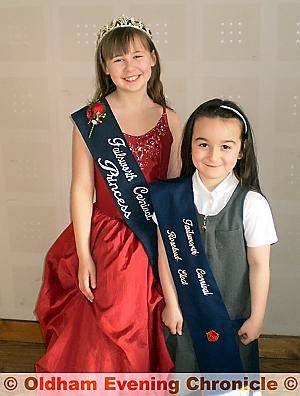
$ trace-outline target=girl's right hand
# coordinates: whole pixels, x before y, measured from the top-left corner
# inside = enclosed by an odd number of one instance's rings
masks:
[[[178,335],[182,335],[183,317],[180,309],[179,306],[175,307],[176,306],[170,306],[166,305],[162,313],[162,320],[166,327],[168,327],[171,333],[171,334],[175,335],[177,333]]]
[[[79,260],[78,278],[79,282],[79,289],[90,302],[93,302],[94,296],[91,290],[91,288],[95,289],[96,287],[96,267],[94,262],[91,256],[88,256],[87,258]]]

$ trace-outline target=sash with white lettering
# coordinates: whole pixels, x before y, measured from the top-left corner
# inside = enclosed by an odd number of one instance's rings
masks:
[[[184,319],[188,325],[199,367],[201,372],[226,372],[243,373],[243,367],[238,348],[236,344],[233,325],[223,301],[205,252],[198,224],[193,195],[191,177],[161,182],[157,182],[151,185],[152,201],[166,251],[171,271],[173,277]]]
[[[82,108],[71,115],[79,130],[107,185],[111,192],[115,202],[126,223],[139,239],[142,243],[147,254],[153,270],[154,275],[158,278],[157,265],[157,239],[156,226],[152,219],[153,208],[148,184],[136,160],[131,151],[108,103],[104,97],[100,100],[104,104],[106,115],[102,122],[94,126],[93,132],[89,138],[92,125],[87,118],[86,111],[87,107]]]

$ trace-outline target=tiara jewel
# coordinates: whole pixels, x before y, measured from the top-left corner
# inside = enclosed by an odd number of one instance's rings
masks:
[[[152,34],[150,28],[147,26],[141,21],[136,20],[134,17],[128,17],[124,15],[122,15],[122,16],[116,19],[112,20],[113,21],[109,24],[102,27],[99,32],[97,41],[97,45],[99,44],[105,35],[116,28],[130,27],[141,30],[142,31],[148,35],[151,40],[152,38]]]

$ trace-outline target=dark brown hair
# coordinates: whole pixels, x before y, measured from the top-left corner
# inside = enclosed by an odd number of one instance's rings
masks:
[[[258,166],[255,152],[252,129],[249,120],[243,111],[238,105],[231,101],[216,98],[208,101],[202,104],[192,113],[187,122],[184,129],[181,150],[182,167],[181,174],[182,177],[194,175],[195,169],[192,159],[192,141],[194,125],[196,120],[201,117],[216,118],[218,117],[227,119],[233,118],[240,121],[241,129],[241,142],[242,158],[238,160],[233,170],[240,182],[242,187],[262,193],[261,190],[258,175]],[[221,105],[228,106],[238,111],[245,119],[247,127],[247,131],[245,134],[245,127],[241,118],[234,111],[220,107]]]
[[[137,37],[141,41],[146,50],[152,53],[154,52],[156,59],[156,63],[152,68],[151,79],[148,81],[147,92],[150,98],[156,103],[166,108],[166,100],[163,91],[163,86],[160,77],[161,69],[160,64],[159,55],[152,40],[150,38],[146,33],[138,29],[131,27],[120,27],[114,29],[105,35],[98,45],[96,51],[95,57],[96,65],[96,90],[92,102],[97,102],[102,96],[103,98],[117,89],[110,76],[105,73],[105,61],[112,58],[117,55],[123,55],[128,53],[130,45]]]

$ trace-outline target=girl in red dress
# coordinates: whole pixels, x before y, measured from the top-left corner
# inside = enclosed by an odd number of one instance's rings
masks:
[[[72,222],[57,239],[46,256],[43,284],[39,296],[36,309],[47,347],[46,353],[36,364],[37,372],[169,372],[174,368],[164,341],[161,313],[164,304],[158,282],[154,276],[148,257],[141,242],[126,224],[101,173],[76,125],[74,123],[73,142],[71,200],[71,212]],[[130,18],[122,17],[101,29],[98,37],[96,55],[97,77],[97,89],[93,103],[104,97],[112,111],[135,158],[147,182],[177,176],[179,168],[177,152],[181,133],[177,115],[167,107],[160,78],[160,66],[158,53],[151,38],[151,32],[143,23]],[[96,200],[93,204],[94,188],[96,192]]]

